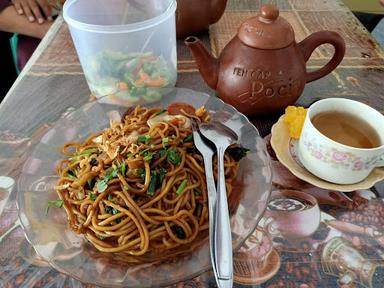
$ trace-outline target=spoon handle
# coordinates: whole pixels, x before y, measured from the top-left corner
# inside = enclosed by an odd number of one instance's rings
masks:
[[[233,275],[232,252],[232,248],[231,229],[230,225],[226,189],[225,183],[224,164],[224,157],[225,147],[217,147],[218,157],[218,174],[217,195],[215,215],[216,226],[215,233],[215,254],[217,258],[217,270],[218,278],[222,280],[230,280],[230,283],[232,283]]]

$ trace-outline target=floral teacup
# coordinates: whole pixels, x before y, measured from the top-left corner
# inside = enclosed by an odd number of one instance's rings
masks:
[[[312,104],[308,110],[300,138],[299,138],[297,150],[299,159],[303,166],[313,174],[322,179],[337,184],[351,184],[359,182],[365,179],[375,167],[384,166],[384,116],[379,112],[369,106],[359,102],[351,100],[339,98],[328,98]],[[357,116],[369,124],[377,133],[380,138],[381,145],[373,148],[357,148],[345,145],[334,141],[324,135],[317,130],[312,123],[311,120],[316,114],[328,111],[347,112]]]

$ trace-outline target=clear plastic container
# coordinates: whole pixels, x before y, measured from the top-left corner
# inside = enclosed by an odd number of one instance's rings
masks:
[[[64,19],[68,24],[73,41],[87,81],[91,91],[97,98],[108,95],[108,97],[103,97],[104,101],[130,105],[135,104],[153,102],[160,99],[162,89],[156,88],[171,87],[175,85],[177,76],[176,35],[175,18],[176,0],[151,0],[147,1],[137,0],[70,0],[65,2],[63,13]]]

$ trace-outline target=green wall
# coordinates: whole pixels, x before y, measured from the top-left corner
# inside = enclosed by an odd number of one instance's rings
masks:
[[[376,13],[384,14],[384,6],[380,5],[379,0],[343,0],[343,2],[347,5],[350,10],[355,11],[361,12]],[[334,0],[330,0],[328,1],[332,1]]]

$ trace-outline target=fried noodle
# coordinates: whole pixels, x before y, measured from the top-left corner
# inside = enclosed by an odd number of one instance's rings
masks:
[[[56,189],[65,209],[71,230],[86,237],[98,250],[105,252],[123,252],[136,257],[149,252],[156,254],[193,242],[199,233],[208,229],[208,203],[203,158],[195,147],[192,138],[191,119],[207,122],[210,114],[202,107],[196,110],[189,107],[175,111],[165,111],[159,108],[147,108],[139,106],[126,112],[121,122],[111,122],[110,128],[90,136],[83,143],[66,143],[63,148],[66,159],[61,160],[56,169],[59,179]],[[232,190],[232,184],[238,169],[238,163],[227,153],[225,159],[225,170],[228,195]],[[213,170],[217,170],[216,159]]]

